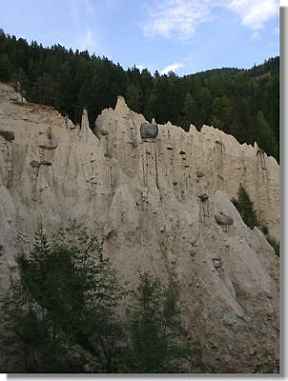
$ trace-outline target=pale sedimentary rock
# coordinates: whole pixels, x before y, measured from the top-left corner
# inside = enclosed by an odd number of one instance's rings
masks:
[[[189,133],[170,124],[160,125],[157,139],[141,141],[140,125],[146,122],[143,116],[130,111],[123,98],[119,98],[115,109],[104,110],[95,123],[98,137],[90,130],[87,113],[83,113],[81,127],[75,126],[50,107],[26,103],[21,105],[11,102],[15,94],[11,87],[0,83],[0,128],[16,136],[11,142],[0,135],[0,289],[7,287],[10,274],[16,271],[15,256],[19,250],[28,250],[33,234],[41,222],[49,233],[76,224],[87,227],[104,241],[104,256],[109,257],[117,270],[120,280],[131,288],[135,287],[138,271],[149,271],[167,283],[172,278],[178,281],[185,324],[192,341],[199,349],[200,359],[208,371],[231,372],[252,372],[262,369],[270,369],[279,357],[279,301],[278,296],[279,280],[278,259],[262,233],[256,228],[252,230],[246,226],[230,200],[237,195],[240,183],[244,186],[255,206],[258,218],[268,227],[272,237],[279,238],[279,167],[275,159],[264,154],[260,158],[256,147],[238,143],[235,138],[211,127],[204,126],[200,133],[193,125]],[[229,229],[221,228],[223,216],[229,217]]]
[[[224,214],[223,212],[220,212],[215,214],[215,218],[216,222],[220,225],[227,225],[229,226],[233,224],[233,218]]]

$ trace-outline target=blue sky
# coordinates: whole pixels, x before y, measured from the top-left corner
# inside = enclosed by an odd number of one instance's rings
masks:
[[[58,43],[66,47],[80,50],[87,49],[92,53],[102,56],[104,55],[126,68],[135,65],[141,68],[146,67],[152,72],[157,70],[163,73],[173,70],[180,75],[218,67],[249,67],[262,62],[267,58],[279,54],[279,2],[275,0],[48,0],[44,1],[30,0],[2,0],[0,18],[0,27],[7,33],[26,38],[28,41],[35,40],[46,46]]]

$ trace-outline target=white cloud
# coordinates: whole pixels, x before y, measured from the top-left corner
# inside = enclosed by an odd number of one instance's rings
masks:
[[[153,73],[156,69],[154,65],[148,64],[137,64],[135,65],[137,69],[139,69],[140,72],[146,69],[151,73]],[[131,66],[130,67],[131,69]]]
[[[260,30],[269,19],[277,14],[279,7],[278,0],[157,0],[152,7],[148,9],[148,19],[144,26],[144,32],[146,36],[150,36],[175,37],[185,39],[190,38],[201,23],[202,24],[212,20],[214,16],[213,11],[217,8],[223,8],[230,11],[239,16],[242,24],[247,27],[251,28],[253,31]]]
[[[91,0],[69,0],[69,7],[71,28],[71,44],[74,49],[79,49],[80,51],[87,50],[92,54],[97,50],[99,54],[100,46],[100,37],[101,39],[97,28],[97,41],[95,37],[95,32],[96,28],[91,21],[95,15],[96,9],[96,3]],[[83,25],[83,20],[86,22]]]
[[[238,14],[241,18],[242,24],[254,30],[258,30],[262,29],[264,25],[269,19],[277,14],[279,10],[279,2],[276,0],[228,0],[227,3],[227,8]]]
[[[160,70],[160,74],[163,75],[163,74],[167,74],[172,71],[175,72],[179,69],[185,66],[183,65],[185,64],[179,63],[175,63],[170,65],[169,65],[164,68]]]
[[[148,22],[144,27],[144,31],[145,35],[150,36],[158,35],[166,37],[170,37],[174,35],[178,37],[185,38],[189,37],[194,32],[196,27],[201,23],[207,21],[206,19],[209,15],[210,12],[207,0],[198,0],[194,1],[188,0],[158,0],[155,6],[149,10],[149,18]]]
[[[96,43],[91,30],[89,28],[84,35],[81,38],[79,42],[80,50],[87,50],[90,52],[94,52],[96,47]]]

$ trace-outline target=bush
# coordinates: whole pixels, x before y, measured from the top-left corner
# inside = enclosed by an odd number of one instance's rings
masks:
[[[129,347],[129,358],[128,363],[131,371],[139,373],[156,373],[181,372],[191,359],[191,351],[184,328],[181,323],[180,315],[177,299],[177,293],[175,285],[167,287],[162,286],[160,282],[147,273],[139,274],[140,282],[135,292],[133,301],[128,310],[130,346]]]
[[[36,235],[33,248],[29,256],[20,255],[18,259],[19,271],[19,280],[13,283],[11,294],[6,306],[17,340],[25,349],[25,360],[24,371],[29,372],[37,371],[46,372],[83,372],[87,367],[92,371],[109,372],[113,370],[120,354],[120,341],[122,337],[122,328],[116,316],[115,309],[121,297],[114,273],[107,259],[103,259],[102,246],[96,239],[82,235],[82,241],[86,241],[82,248],[51,240],[49,242],[42,228]]]
[[[272,246],[276,255],[280,257],[280,245],[279,241],[278,241],[270,236],[269,230],[267,226],[262,224],[260,228],[261,230],[265,236],[270,245]]]
[[[240,185],[238,193],[238,199],[233,199],[231,200],[232,202],[239,212],[245,224],[252,229],[256,226],[258,225],[257,217],[256,212],[254,208],[253,202],[251,201],[249,196],[248,194],[241,184]]]
[[[102,244],[94,237],[90,237],[84,232],[78,232],[80,237],[77,244],[70,244],[61,231],[54,239],[49,239],[41,228],[36,234],[33,247],[28,256],[20,255],[17,260],[19,268],[19,278],[13,281],[4,306],[4,318],[3,325],[9,334],[0,342],[6,352],[6,358],[18,357],[17,372],[49,372],[60,373],[65,372],[140,373],[180,372],[190,366],[191,352],[181,321],[181,314],[179,309],[177,288],[174,283],[167,287],[162,286],[159,281],[146,273],[140,275],[138,288],[132,293],[126,320],[119,318],[118,309],[125,293],[116,280],[116,275],[107,259],[103,258]],[[12,365],[11,370],[17,369]]]
[[[273,248],[275,253],[279,258],[280,256],[280,243],[276,240],[270,236],[268,236],[267,239],[269,243]]]

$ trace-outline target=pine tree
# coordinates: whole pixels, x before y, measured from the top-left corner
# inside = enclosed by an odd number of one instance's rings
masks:
[[[226,96],[222,96],[216,98],[213,103],[213,107],[212,114],[213,115],[212,119],[214,123],[215,127],[220,128],[220,129],[225,131],[226,132],[230,132],[230,130],[232,122],[232,106],[230,101],[228,97]]]
[[[271,149],[273,149],[272,143],[274,142],[273,135],[272,131],[266,119],[262,110],[261,110],[257,112],[256,123],[256,125],[257,137],[256,137],[258,145],[261,149],[267,153],[271,153]]]
[[[126,95],[126,100],[127,104],[132,110],[136,112],[140,112],[142,108],[143,96],[141,89],[137,86],[134,84],[132,83],[128,85]]]
[[[183,108],[183,128],[184,126],[185,130],[189,130],[189,125],[198,119],[197,113],[198,115],[197,107],[196,103],[192,96],[190,92],[187,92],[185,98]]]
[[[246,225],[252,229],[258,224],[256,212],[254,208],[253,202],[250,199],[249,195],[246,191],[242,185],[240,185],[238,193],[238,200],[233,199],[232,201],[235,206],[238,210],[242,218]]]
[[[6,53],[2,53],[1,55],[0,53],[0,80],[3,81],[9,81],[11,78],[12,66],[9,59],[8,55]]]
[[[185,129],[191,122],[199,128],[204,124],[211,124],[224,131],[232,134],[243,143],[253,144],[256,140],[261,149],[279,159],[279,57],[268,59],[263,65],[259,65],[249,70],[222,68],[180,77],[173,74],[161,75],[156,71],[153,76],[145,69],[141,72],[135,67],[125,71],[119,64],[116,65],[105,57],[91,56],[87,51],[81,52],[66,49],[58,44],[47,49],[33,40],[30,44],[24,39],[6,35],[3,31],[0,35],[0,81],[17,81],[17,73],[22,69],[26,80],[21,82],[21,89],[26,99],[31,102],[48,104],[53,106],[62,113],[67,115],[75,123],[79,123],[83,104],[87,106],[90,120],[92,124],[105,107],[114,107],[117,95],[127,96],[130,107],[143,114],[148,121],[154,116],[159,123],[165,123],[169,120],[176,125],[180,125]],[[187,93],[190,93],[195,102],[193,115],[188,104]]]
[[[130,348],[128,360],[128,365],[131,371],[139,373],[155,373],[176,372],[183,368],[183,363],[189,362],[191,355],[191,350],[185,338],[184,331],[181,323],[179,307],[177,301],[177,293],[175,285],[167,288],[162,286],[159,280],[154,278],[147,273],[139,274],[140,281],[134,296],[134,298],[128,310],[130,341]]]
[[[108,260],[103,258],[101,243],[94,237],[90,238],[85,232],[80,232],[80,238],[77,244],[67,244],[65,238],[48,240],[44,230],[40,229],[36,234],[33,248],[29,256],[20,255],[17,260],[19,267],[19,280],[13,283],[11,294],[6,303],[10,328],[14,333],[13,342],[17,342],[21,348],[25,348],[24,362],[22,371],[55,372],[80,372],[84,370],[83,365],[90,362],[91,370],[102,372],[111,372],[118,369],[123,331],[115,312],[116,307],[121,299],[121,291],[117,283],[115,275]]]

